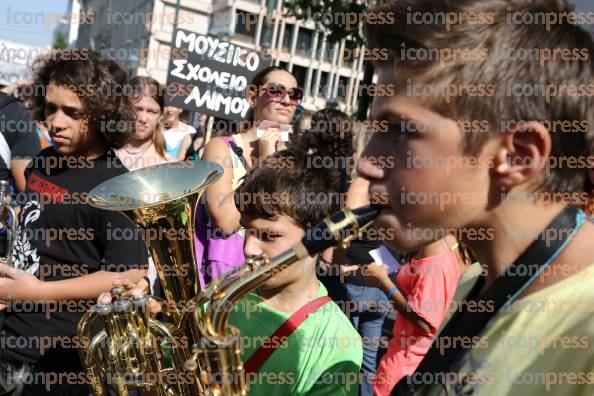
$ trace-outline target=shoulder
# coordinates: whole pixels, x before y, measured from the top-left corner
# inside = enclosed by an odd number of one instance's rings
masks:
[[[46,164],[51,163],[46,159],[54,157],[59,157],[53,146],[49,146],[39,152],[35,156],[31,158],[25,170],[27,176],[29,172],[35,169],[46,170]]]
[[[204,159],[209,159],[214,160],[217,156],[218,158],[225,157],[230,157],[230,153],[229,151],[227,142],[221,137],[215,137],[208,142],[205,147],[203,157],[204,155]]]
[[[31,118],[29,114],[24,107],[21,102],[17,100],[14,100],[0,108],[0,112],[4,115],[5,118],[12,119],[21,119],[30,120]],[[1,96],[0,99],[4,99]]]
[[[348,339],[351,344],[349,345],[360,345],[360,335],[342,310],[335,301],[329,301],[318,309],[318,311],[312,316],[319,324],[318,329],[322,332],[321,337],[334,337],[339,339],[338,342]],[[318,297],[327,296],[327,292],[323,285],[319,284],[321,289],[318,293]]]
[[[590,338],[594,337],[594,322],[591,318],[594,307],[594,289],[592,285],[594,281],[594,263],[573,275],[520,299],[515,300],[508,308],[499,315],[498,320],[505,322],[510,321],[521,323],[525,329],[546,328],[551,334],[562,333],[567,331],[587,334]]]
[[[40,157],[50,157],[56,156],[60,155],[58,154],[53,146],[49,146],[42,150],[41,150],[37,156]]]
[[[229,317],[230,324],[240,328],[245,327],[246,320],[252,319],[257,321],[262,312],[266,309],[257,295],[252,291],[247,294],[235,303]]]
[[[312,323],[314,330],[311,334],[303,334],[304,338],[309,341],[311,346],[318,350],[318,366],[319,374],[326,373],[350,371],[358,372],[361,366],[363,357],[363,342],[361,336],[355,329],[350,321],[335,302],[329,302],[322,307],[317,313],[313,315],[316,323]]]
[[[35,157],[34,156],[31,165],[32,166],[36,163],[36,159],[37,160],[54,157],[58,157],[60,156],[56,151],[53,146],[49,146],[44,149],[38,152],[38,153]]]
[[[129,171],[121,160],[117,155],[115,150],[112,149],[107,151],[104,155],[94,161],[88,160],[92,165],[88,167],[92,169],[97,178],[104,181],[110,178],[124,174],[129,172]]]
[[[180,121],[177,129],[178,131],[186,134],[191,134],[196,133],[196,129],[190,125],[186,123]]]

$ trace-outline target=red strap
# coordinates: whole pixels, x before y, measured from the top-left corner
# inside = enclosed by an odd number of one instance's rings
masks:
[[[271,339],[276,341],[286,339],[306,320],[309,315],[315,313],[320,307],[333,300],[328,296],[323,296],[311,301],[292,314],[271,336],[269,336],[244,364],[244,371],[246,375],[256,372],[266,361],[275,350],[284,343],[279,342],[274,342],[270,343]]]

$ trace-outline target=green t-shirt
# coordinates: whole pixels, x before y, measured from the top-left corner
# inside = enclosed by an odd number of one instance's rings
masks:
[[[314,396],[358,395],[359,373],[362,361],[362,347],[361,338],[347,318],[334,302],[329,302],[312,314],[291,335],[287,340],[271,340],[271,343],[282,343],[270,356],[258,371],[249,378],[249,396],[257,396],[316,395]],[[242,348],[242,358],[244,362],[259,348],[265,338],[271,336],[291,315],[285,312],[276,311],[265,305],[257,294],[252,292],[238,302],[230,318],[230,324],[240,329],[240,344]],[[325,288],[321,283],[316,297],[328,295]]]
[[[594,263],[578,273],[516,301],[508,308],[504,308],[481,335],[475,347],[463,355],[461,365],[455,373],[448,373],[448,385],[426,385],[415,394],[426,396],[459,395],[479,396],[502,395],[540,396],[544,395],[587,396],[594,395]],[[429,378],[423,377],[422,382],[434,382]]]

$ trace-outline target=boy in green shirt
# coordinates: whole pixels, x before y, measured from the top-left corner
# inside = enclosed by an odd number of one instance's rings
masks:
[[[316,258],[307,258],[280,272],[257,289],[251,292],[237,304],[229,323],[241,330],[242,359],[245,363],[259,347],[278,347],[255,371],[247,376],[250,395],[358,395],[358,375],[362,360],[361,338],[344,314],[334,302],[328,302],[317,309],[288,337],[268,339],[291,315],[310,302],[328,294],[315,275]],[[263,254],[274,257],[300,241],[308,228],[339,209],[337,195],[337,179],[332,170],[307,168],[307,155],[297,150],[285,150],[275,154],[260,164],[247,176],[237,195],[243,199],[236,203],[241,213],[241,223],[248,231],[244,247],[246,258]],[[277,164],[291,164],[283,168]]]

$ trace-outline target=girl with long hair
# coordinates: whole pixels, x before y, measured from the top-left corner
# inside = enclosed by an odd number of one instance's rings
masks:
[[[133,101],[136,109],[137,115],[135,132],[129,142],[122,147],[116,150],[116,154],[126,168],[132,171],[138,169],[168,162],[175,161],[175,159],[167,154],[165,148],[165,141],[162,132],[161,117],[163,113],[164,105],[164,98],[162,90],[159,83],[155,80],[149,77],[144,77],[138,76],[131,79],[130,83],[133,94]]]

